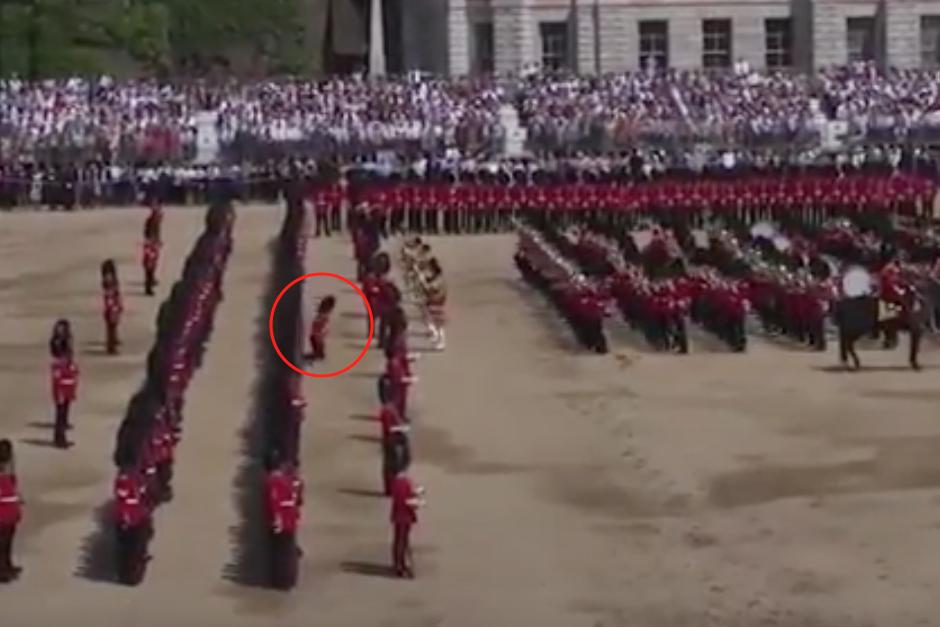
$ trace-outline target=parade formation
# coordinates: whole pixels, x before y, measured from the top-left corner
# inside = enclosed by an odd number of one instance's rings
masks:
[[[415,577],[411,540],[424,493],[410,473],[415,455],[411,438],[418,352],[411,347],[415,321],[425,326],[428,350],[445,351],[447,290],[443,268],[431,242],[434,234],[516,230],[518,241],[514,261],[525,282],[544,294],[571,328],[580,346],[599,355],[611,350],[610,328],[621,320],[654,350],[684,354],[697,351],[695,328],[715,337],[732,352],[745,352],[755,332],[824,352],[835,335],[841,363],[859,369],[857,342],[877,336],[887,349],[896,346],[900,331],[910,334],[909,365],[917,370],[921,339],[940,321],[940,237],[923,216],[930,186],[913,176],[879,175],[798,180],[767,175],[745,180],[655,180],[643,183],[534,181],[521,176],[498,182],[474,179],[413,184],[353,176],[338,183],[296,180],[287,190],[287,211],[273,251],[272,290],[304,274],[308,242],[349,231],[356,276],[374,317],[374,344],[385,360],[378,378],[379,484],[390,505],[392,572],[398,577]],[[131,399],[116,436],[110,529],[115,548],[113,577],[131,586],[143,582],[156,528],[154,510],[173,498],[174,452],[182,437],[185,395],[209,338],[232,242],[234,209],[228,200],[210,204],[202,233],[158,314],[156,340],[148,356],[145,383]],[[307,407],[300,375],[271,353],[261,368],[259,400],[248,431],[253,504],[242,509],[243,525],[266,529],[263,537],[245,535],[241,542],[264,548],[266,585],[284,590],[297,586],[303,552],[297,540],[305,501],[300,434]],[[318,298],[314,310],[306,313],[301,290],[287,291],[273,318],[274,339],[290,363],[319,365],[331,352],[331,321],[339,301],[332,293]],[[79,372],[70,321],[59,319],[49,341],[55,448],[68,449],[73,407],[78,398]],[[0,456],[0,578],[10,582],[19,572],[10,558],[14,534],[22,515],[10,442],[2,441]],[[117,355],[121,346],[120,324],[125,305],[116,261],[109,258],[100,265],[106,355]],[[152,200],[143,231],[142,265],[144,294],[156,294],[163,208]]]
[[[145,383],[131,400],[125,417],[119,428],[114,453],[114,462],[117,468],[113,496],[113,532],[116,538],[115,575],[124,584],[135,585],[142,581],[150,557],[148,547],[154,532],[153,509],[172,499],[174,449],[182,438],[185,394],[193,375],[202,362],[202,354],[211,331],[214,314],[222,295],[222,281],[232,245],[233,208],[227,202],[211,205],[206,214],[205,229],[186,261],[183,274],[161,307],[157,323],[157,340],[149,353]]]

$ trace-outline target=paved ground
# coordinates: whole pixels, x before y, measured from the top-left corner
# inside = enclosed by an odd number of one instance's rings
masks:
[[[940,436],[937,344],[928,345],[922,374],[909,373],[900,352],[862,355],[874,368],[856,376],[829,371],[835,354],[815,355],[756,338],[747,355],[728,354],[699,333],[691,356],[655,355],[616,324],[611,356],[582,355],[539,297],[520,285],[511,262],[513,238],[500,236],[433,240],[449,279],[452,307],[447,353],[423,355],[414,400],[416,475],[427,488],[429,503],[416,534],[418,579],[408,583],[384,577],[388,554],[387,502],[374,494],[379,485],[375,385],[382,358],[373,351],[354,371],[336,379],[306,381],[309,405],[303,451],[308,500],[301,540],[306,552],[300,588],[289,595],[242,587],[224,578],[232,553],[229,528],[238,522],[231,491],[239,466],[239,431],[251,406],[255,351],[269,258],[265,247],[281,219],[279,208],[241,208],[225,292],[205,364],[193,381],[177,466],[177,499],[159,510],[153,560],[145,584],[134,590],[88,580],[76,572],[97,508],[110,492],[112,434],[141,375],[158,299],[141,297],[135,261],[143,212],[127,210],[49,216],[29,213],[0,216],[0,393],[6,401],[0,431],[18,441],[18,466],[29,508],[17,552],[26,570],[20,582],[0,590],[4,624],[27,627],[80,619],[104,627],[184,625],[227,626],[498,626],[618,627],[940,625],[934,551],[940,548]],[[46,339],[53,320],[62,314],[74,320],[82,370],[75,448],[63,453],[50,448]],[[101,355],[97,263],[106,253],[118,257],[127,294],[126,352],[114,360]],[[365,330],[361,304],[348,289],[320,281],[304,285],[310,307],[328,291],[341,297],[325,368],[341,367],[359,351]],[[162,288],[169,287],[201,226],[202,211],[180,210],[167,214]],[[312,240],[307,269],[352,273],[346,241]]]

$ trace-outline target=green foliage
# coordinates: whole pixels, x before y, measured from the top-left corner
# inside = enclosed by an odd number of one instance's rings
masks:
[[[305,70],[304,33],[299,0],[266,0],[262,3],[242,0],[0,0],[0,75],[28,76],[33,67],[40,76],[109,73],[121,75],[129,72],[150,74],[168,72],[202,75],[216,67],[258,72]]]

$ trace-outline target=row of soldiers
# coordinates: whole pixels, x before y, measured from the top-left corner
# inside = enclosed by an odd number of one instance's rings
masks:
[[[685,270],[680,258],[681,252],[675,239],[660,229],[653,229],[651,240],[640,249],[632,243],[625,247],[599,233],[580,228],[555,238],[583,270],[602,280],[629,325],[642,333],[655,349],[685,353],[689,350],[687,320],[698,323],[737,352],[746,349],[745,323],[747,311],[747,298],[741,282],[722,277],[715,272],[700,268]]]
[[[261,441],[250,442],[250,448],[258,457],[256,467],[264,469],[263,515],[266,538],[247,538],[246,542],[263,542],[262,551],[267,561],[264,580],[277,589],[289,589],[296,585],[302,552],[297,540],[303,505],[304,484],[301,475],[301,432],[307,404],[302,387],[303,376],[288,367],[270,350],[262,369],[262,381],[255,423],[259,429],[249,432],[249,436]],[[272,287],[277,290],[304,273],[308,223],[302,195],[294,185],[288,192],[286,213],[280,231],[273,261]],[[292,364],[301,364],[303,336],[302,332],[303,306],[301,290],[293,289],[284,293],[275,311],[272,330],[276,344]],[[258,515],[257,510],[250,510],[246,515]]]
[[[181,436],[184,395],[195,369],[200,366],[205,343],[210,333],[215,310],[221,298],[221,282],[231,249],[234,212],[229,204],[216,204],[208,209],[204,231],[186,261],[181,279],[174,286],[169,297],[161,306],[158,317],[156,341],[148,357],[146,380],[141,390],[132,398],[116,439],[114,458],[118,471],[114,482],[113,503],[113,521],[117,547],[115,569],[118,580],[134,586],[142,580],[149,557],[147,549],[153,530],[152,513],[156,507],[172,498],[172,473],[175,447]]]
[[[414,566],[411,545],[411,532],[417,521],[417,511],[423,504],[423,488],[416,484],[409,472],[412,460],[411,425],[408,398],[411,388],[418,380],[411,369],[418,356],[409,350],[409,319],[405,310],[406,296],[392,277],[392,258],[380,248],[381,228],[369,213],[355,213],[350,217],[353,230],[354,256],[363,293],[372,312],[377,331],[375,341],[385,357],[385,367],[378,381],[378,394],[381,407],[377,417],[380,426],[381,480],[384,494],[391,499],[390,518],[392,529],[391,553],[393,574],[398,577],[414,578]],[[417,252],[416,247],[431,260],[430,247],[422,243],[411,241],[403,249],[401,259],[403,263],[409,258],[405,251]],[[408,275],[416,269],[410,266],[402,266],[408,287],[413,287]],[[443,329],[438,336],[443,343]],[[435,258],[434,265],[440,270]]]
[[[74,340],[69,319],[60,319],[55,322],[49,341],[52,404],[54,408],[53,445],[63,450],[71,446],[66,433],[72,429],[71,408],[77,398],[80,374],[74,348]],[[154,416],[147,433],[137,433],[136,442],[142,446],[135,460],[135,468],[145,465],[144,475],[154,480],[157,486],[148,493],[161,495],[158,500],[169,497],[169,478],[175,434],[174,427],[178,422],[167,417],[153,404],[144,411],[143,391],[134,401],[123,428],[150,419],[137,417],[146,414]],[[0,582],[10,581],[21,572],[12,562],[12,550],[16,529],[22,514],[21,502],[16,489],[12,444],[6,441],[0,447],[0,523]],[[145,531],[128,532],[127,521],[135,523],[134,529],[145,530],[145,518],[140,516],[146,502],[133,492],[147,489],[143,480],[135,484],[130,475],[122,472],[116,483],[116,494],[124,495],[114,501],[119,536],[123,545],[144,543]],[[106,353],[117,354],[120,343],[118,330],[123,304],[116,264],[111,258],[101,263],[101,279]],[[142,262],[144,268],[146,293],[152,296],[160,247],[160,223],[163,211],[154,205],[145,225]],[[127,561],[120,561],[116,568],[123,581],[133,581],[135,576]],[[120,554],[124,559],[138,548]],[[173,405],[178,416],[179,402]],[[179,375],[173,375],[170,380],[179,380]]]
[[[560,223],[569,224],[586,216],[609,214],[628,216],[666,212],[695,217],[709,211],[750,221],[798,215],[821,221],[829,216],[866,211],[932,215],[935,190],[933,181],[918,174],[876,174],[789,176],[766,174],[730,179],[702,177],[691,179],[666,178],[648,182],[625,185],[609,183],[563,182],[512,184],[503,185],[493,182],[419,182],[396,179],[374,179],[362,182],[319,184],[312,189],[309,197],[325,233],[331,232],[327,225],[338,223],[340,208],[345,202],[373,214],[384,232],[438,233],[443,231],[450,234],[505,231],[511,229],[513,219],[548,212]]]
[[[520,225],[518,245],[514,260],[524,280],[546,294],[571,327],[580,344],[589,350],[602,354],[608,352],[608,343],[604,328],[604,320],[608,315],[609,295],[604,286],[585,276],[554,246],[537,230],[531,227]]]

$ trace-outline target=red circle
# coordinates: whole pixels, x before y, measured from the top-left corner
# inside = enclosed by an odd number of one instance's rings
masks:
[[[373,339],[374,329],[374,317],[372,309],[363,291],[354,283],[342,275],[326,272],[316,272],[300,276],[289,283],[283,288],[274,301],[269,317],[269,337],[276,352],[282,361],[297,373],[314,378],[330,378],[343,374],[357,365],[369,350]],[[314,373],[306,371],[298,367],[285,357],[281,351],[275,339],[273,331],[275,311],[282,297],[290,288],[304,280],[315,277],[327,277],[339,280],[353,288],[363,301],[369,316],[369,334],[366,344],[356,359],[343,369],[329,373]]]

